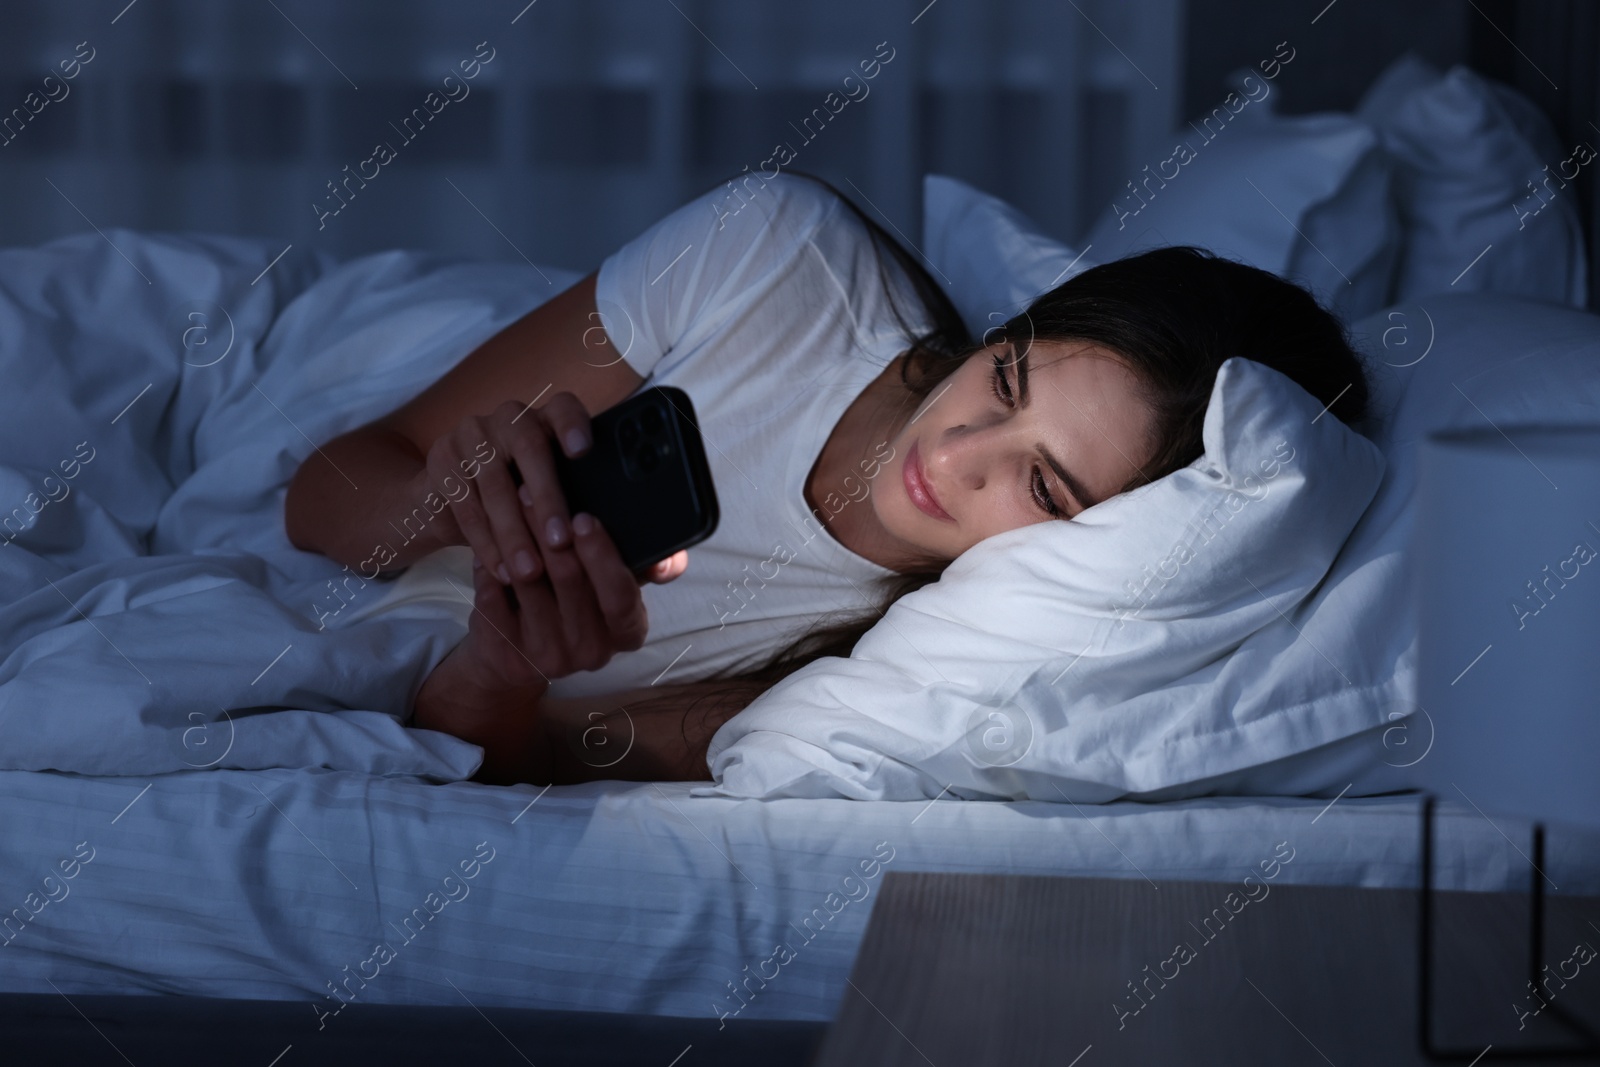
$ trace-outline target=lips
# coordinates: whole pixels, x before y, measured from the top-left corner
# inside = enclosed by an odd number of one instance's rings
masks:
[[[921,463],[918,443],[914,442],[907,454],[902,473],[907,495],[918,509],[936,519],[953,522],[953,518],[941,507],[925,479]]]

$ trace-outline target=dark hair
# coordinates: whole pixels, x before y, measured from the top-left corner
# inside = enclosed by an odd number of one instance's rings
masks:
[[[1092,343],[1118,356],[1139,382],[1139,394],[1154,415],[1151,458],[1120,491],[1127,491],[1181,469],[1203,455],[1202,425],[1217,372],[1224,360],[1237,355],[1265,364],[1298,383],[1344,423],[1356,428],[1365,419],[1369,393],[1362,361],[1351,345],[1346,325],[1300,286],[1267,271],[1191,246],[1162,247],[1090,268],[1045,293],[985,339],[973,342],[949,298],[907,251],[830,183],[807,173],[838,196],[864,224],[877,249],[885,249],[908,278],[934,327],[915,336],[895,304],[880,251],[877,263],[897,319],[910,344],[900,374],[910,396],[920,401],[978,350],[999,340]],[[721,697],[697,725],[695,745],[702,751],[714,730],[779,680],[823,656],[848,657],[857,642],[895,600],[937,579],[947,561],[881,580],[878,606],[842,619],[825,615],[784,647],[754,665],[729,667],[692,684],[702,696]]]

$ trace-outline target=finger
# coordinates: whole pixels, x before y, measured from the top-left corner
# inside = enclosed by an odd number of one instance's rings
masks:
[[[586,667],[574,653],[576,628],[583,625],[594,627],[594,623],[583,623],[587,615],[600,616],[591,593],[586,606],[587,580],[581,561],[570,551],[558,551],[542,565],[539,577],[526,579],[514,574],[506,592],[512,596],[519,644],[533,656],[541,669],[551,678],[561,677]]]
[[[656,584],[664,584],[676,579],[686,571],[688,564],[688,550],[681,550],[655,564],[647,570],[644,579]]]
[[[543,419],[543,410],[536,410],[522,423],[509,429],[507,439],[522,479],[518,497],[523,523],[536,536],[541,556],[547,561],[549,556],[569,549],[571,544],[570,519],[565,495],[561,488],[548,436],[551,431]]]
[[[430,480],[429,488],[445,499],[446,505],[432,519],[435,529],[435,535],[444,545],[464,545],[469,544],[455,514],[454,503],[470,495],[469,481],[455,472],[446,475],[435,484],[425,459],[424,473]]]
[[[583,560],[576,551],[560,551],[546,560],[548,581],[554,592],[563,629],[565,648],[572,656],[577,669],[592,670],[604,665],[613,653],[607,622],[598,601],[593,581]]]
[[[474,614],[469,625],[484,627],[489,634],[506,634],[514,632],[515,620],[511,607],[506,598],[504,588],[481,562],[475,558],[472,569]]]
[[[527,525],[508,462],[515,454],[509,450],[509,434],[501,429],[502,423],[490,420],[489,435],[501,451],[495,460],[483,464],[474,484],[497,549],[497,562],[505,566],[505,571],[490,565],[504,583],[518,576],[530,577],[539,570],[535,559],[536,547]]]
[[[568,648],[561,611],[546,571],[539,578],[528,580],[515,579],[509,591],[516,602],[514,632],[520,647],[529,655],[548,678],[562,677],[578,669],[574,664]]]
[[[561,442],[564,453],[569,457],[576,457],[584,453],[592,443],[592,432],[590,416],[580,400],[571,391],[564,391],[556,394],[538,409],[556,439]]]
[[[605,626],[610,647],[630,651],[641,647],[647,634],[647,616],[638,584],[607,533],[596,519],[586,514],[575,516],[576,550],[588,574]]]
[[[502,677],[512,684],[530,684],[542,674],[519,640],[518,619],[509,601],[507,589],[493,577],[488,569],[475,562],[473,570],[474,593],[473,602],[474,609],[470,629],[481,644],[486,659]]]
[[[464,495],[447,497],[455,523],[476,557],[492,572],[496,571],[502,562],[500,551],[478,495],[472,488],[475,480],[469,479],[466,484],[467,490]],[[458,468],[458,437],[464,434],[459,430],[440,438],[429,451],[426,462],[430,477],[434,482],[442,484],[447,477],[454,478]],[[468,430],[463,436],[473,436],[472,431]]]

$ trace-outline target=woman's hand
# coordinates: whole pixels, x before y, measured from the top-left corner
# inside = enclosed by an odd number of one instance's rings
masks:
[[[575,548],[561,552],[545,576],[508,587],[499,583],[476,558],[473,566],[474,604],[467,636],[430,672],[416,698],[412,725],[442,731],[485,748],[485,757],[475,780],[495,783],[554,782],[555,755],[540,707],[551,680],[579,670],[600,668],[618,651],[639,648],[649,625],[638,582],[627,570],[609,536],[591,516],[578,515]],[[680,552],[675,574],[681,572],[687,558]]]
[[[453,431],[440,436],[429,451],[421,477],[431,484],[453,484],[458,471],[468,474],[465,495],[448,497],[450,508],[441,514],[443,544],[470,544],[478,561],[504,584],[535,580],[545,573],[547,558],[572,546],[572,532],[567,504],[557,476],[550,438],[560,439],[564,453],[572,459],[586,452],[593,440],[589,415],[575,395],[560,391],[541,407],[532,408],[510,399],[486,416],[465,416]],[[643,579],[662,584],[681,575],[687,567],[687,552],[679,552],[647,569]],[[513,481],[509,461],[514,461],[522,481],[520,488]],[[481,460],[485,446],[491,449],[488,460]]]
[[[574,394],[561,392],[537,409],[508,399],[487,416],[469,415],[434,442],[426,458],[424,477],[434,484],[450,484],[458,471],[467,473],[465,494],[449,498],[450,510],[437,518],[447,521],[445,543],[470,545],[477,559],[504,583],[540,577],[545,556],[571,543],[568,508],[556,475],[550,437],[559,438],[566,456],[575,457],[587,450],[592,440],[588,415]],[[523,483],[519,490],[512,477],[510,463],[514,461]],[[491,458],[483,460],[485,446]]]
[[[576,536],[572,549],[553,553],[540,577],[524,581],[514,576],[510,588],[498,582],[478,559],[473,562],[474,606],[467,637],[457,649],[481,685],[508,689],[543,686],[553,679],[584,670],[599,670],[619,651],[634,651],[644,644],[649,623],[638,581],[627,569],[610,537],[593,517],[582,513],[573,520]]]

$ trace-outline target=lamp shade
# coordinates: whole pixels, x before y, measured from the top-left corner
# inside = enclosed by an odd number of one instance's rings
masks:
[[[1419,703],[1432,727],[1432,747],[1413,769],[1421,786],[1448,800],[1473,804],[1486,814],[1501,813],[1548,822],[1600,828],[1600,426],[1544,427],[1504,426],[1432,433],[1422,444],[1419,465],[1420,504],[1414,549],[1419,635]]]

